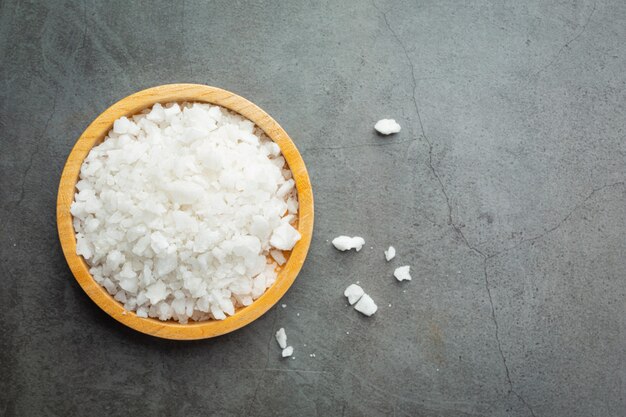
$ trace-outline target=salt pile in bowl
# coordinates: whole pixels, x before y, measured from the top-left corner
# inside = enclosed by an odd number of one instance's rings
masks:
[[[163,107],[159,104],[129,119],[124,117],[115,121],[113,129],[101,144],[92,149],[83,163],[71,212],[77,240],[77,253],[84,257],[95,280],[129,310],[134,310],[139,317],[156,317],[162,320],[174,319],[182,323],[192,320],[222,319],[235,313],[235,308],[249,305],[275,282],[277,264],[267,259],[270,252],[282,266],[285,261],[284,251],[290,251],[301,236],[294,226],[298,209],[295,183],[278,146],[250,121],[221,107],[200,103],[173,103]]]

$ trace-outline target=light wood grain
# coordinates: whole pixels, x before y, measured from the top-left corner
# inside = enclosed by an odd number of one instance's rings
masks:
[[[116,320],[138,331],[158,337],[170,339],[187,340],[215,337],[243,327],[267,312],[286,292],[293,283],[303,264],[309,248],[313,230],[314,208],[311,184],[304,162],[294,143],[280,125],[259,107],[245,99],[230,92],[210,86],[191,84],[170,84],[147,89],[131,95],[114,104],[94,120],[80,137],[69,155],[63,171],[59,187],[57,203],[57,220],[59,237],[65,257],[74,276],[82,288],[95,303]],[[76,241],[70,210],[81,165],[91,148],[102,141],[111,128],[115,120],[123,116],[131,116],[157,103],[184,102],[184,101],[216,104],[238,113],[252,121],[264,131],[279,147],[292,172],[296,185],[299,202],[298,222],[297,227],[302,236],[291,252],[287,262],[279,272],[276,282],[258,299],[250,306],[238,309],[234,315],[221,321],[215,320],[185,324],[138,317],[134,312],[128,311],[94,280],[84,259],[76,253]]]

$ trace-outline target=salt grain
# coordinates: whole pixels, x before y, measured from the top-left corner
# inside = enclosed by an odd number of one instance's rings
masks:
[[[281,328],[276,332],[275,337],[279,346],[283,349],[287,347],[287,337],[284,328]]]
[[[354,308],[358,311],[367,316],[373,315],[377,310],[377,306],[373,300],[368,294],[364,294],[356,304]]]
[[[283,358],[288,357],[293,355],[294,348],[292,346],[288,346],[283,349],[281,354]]]
[[[392,260],[395,257],[396,253],[396,251],[394,247],[393,246],[389,246],[389,247],[384,253],[387,262],[388,261]]]
[[[350,284],[352,285],[348,286],[344,292],[344,296],[348,298],[348,301],[350,305],[354,305],[364,294],[364,290],[359,286],[355,284]]]
[[[332,240],[332,243],[336,249],[341,250],[339,251],[344,251],[352,249],[356,249],[357,252],[361,250],[365,242],[363,238],[358,236],[352,237],[341,235],[343,236],[339,236]]]
[[[399,281],[410,280],[412,279],[410,273],[410,266],[402,266],[397,268],[396,268],[394,272],[394,277]]]
[[[388,135],[400,132],[401,126],[393,119],[382,119],[377,122],[374,127],[378,132],[384,135]]]

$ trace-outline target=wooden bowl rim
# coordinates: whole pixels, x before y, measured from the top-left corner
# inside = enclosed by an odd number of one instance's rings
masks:
[[[187,340],[210,338],[234,331],[254,321],[274,306],[292,285],[305,260],[312,238],[314,215],[314,207],[311,183],[303,160],[294,143],[281,126],[263,110],[248,100],[231,92],[211,86],[196,84],[169,84],[146,89],[128,96],[112,105],[95,119],[81,135],[69,155],[61,176],[57,201],[57,222],[59,237],[64,255],[75,278],[86,293],[99,307],[116,320],[139,332],[166,339]],[[292,250],[287,262],[279,272],[275,283],[259,298],[249,306],[238,309],[234,315],[222,320],[213,320],[183,324],[177,322],[138,317],[134,311],[128,311],[94,280],[83,257],[76,254],[76,240],[70,210],[82,162],[93,146],[101,141],[112,127],[114,121],[123,116],[132,116],[157,103],[182,102],[208,102],[236,112],[252,121],[266,133],[268,137],[278,144],[295,180],[299,202],[298,229],[302,237]]]

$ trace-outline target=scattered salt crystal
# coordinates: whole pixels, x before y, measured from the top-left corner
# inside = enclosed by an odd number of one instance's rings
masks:
[[[389,246],[389,247],[384,253],[387,262],[388,261],[392,260],[395,257],[396,253],[396,251],[394,247],[393,246]]]
[[[275,337],[281,349],[285,349],[287,346],[287,337],[284,328],[281,328],[276,332]]]
[[[300,315],[300,313],[295,314],[299,317]]]
[[[293,355],[294,348],[292,346],[288,346],[283,349],[281,354],[283,358],[288,357]]]
[[[388,135],[400,132],[401,126],[393,119],[382,119],[377,122],[374,127],[378,132],[384,135]]]
[[[341,251],[344,251],[352,249],[356,249],[357,252],[361,250],[365,242],[363,238],[358,236],[352,237],[342,235],[332,240],[332,244],[333,244],[335,248]]]
[[[235,312],[235,308],[249,305],[276,281],[275,267],[286,262],[284,251],[291,250],[301,236],[294,226],[298,208],[295,182],[278,146],[250,121],[225,109],[205,103],[171,103],[164,105],[158,104],[138,115],[117,119],[103,142],[91,149],[81,167],[74,200],[70,208],[76,233],[76,251],[89,264],[92,277],[129,311],[136,311],[138,317],[156,317],[162,320],[173,319],[185,324],[189,320],[224,319]]]
[[[354,305],[364,294],[364,290],[359,286],[355,284],[352,284],[348,286],[344,292],[344,296],[348,298],[348,301],[350,305]]]
[[[288,306],[285,304],[281,304],[282,309],[283,308],[286,308]]]
[[[373,315],[377,310],[377,306],[369,295],[364,294],[356,304],[354,307],[356,310],[367,316]]]
[[[394,276],[398,281],[411,280],[410,270],[410,266],[403,266],[396,268],[394,272]]]

